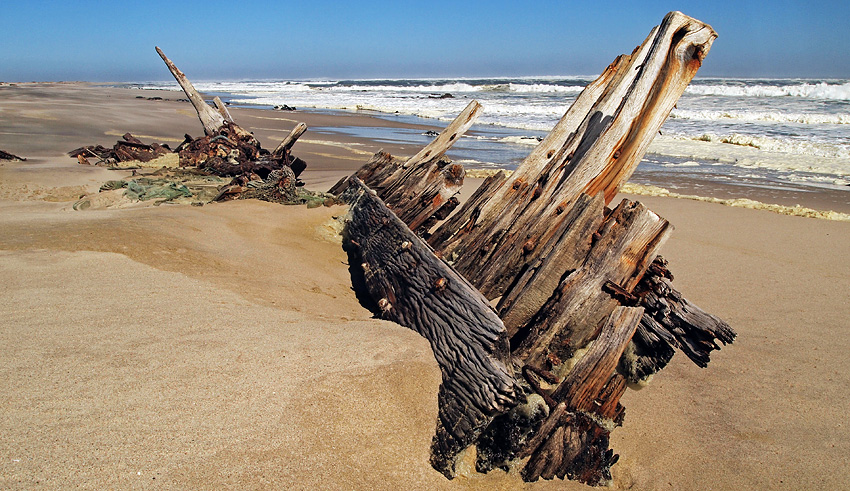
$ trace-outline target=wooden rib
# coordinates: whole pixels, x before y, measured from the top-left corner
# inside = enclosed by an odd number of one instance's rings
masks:
[[[221,100],[217,95],[213,100],[215,106],[218,111],[225,120],[229,122],[234,122],[234,121],[227,108],[225,104]]]
[[[413,167],[439,158],[467,131],[477,118],[482,110],[482,105],[473,99],[467,106],[431,143],[426,146],[419,152],[408,160],[403,166],[403,168]]]
[[[206,135],[215,135],[225,123],[225,118],[214,109],[207,104],[185,75],[162,51],[158,46],[156,50],[195,108]]]
[[[297,140],[307,129],[307,125],[302,122],[297,124],[285,138],[281,142],[272,153],[275,156],[283,155],[286,152],[290,150]]]

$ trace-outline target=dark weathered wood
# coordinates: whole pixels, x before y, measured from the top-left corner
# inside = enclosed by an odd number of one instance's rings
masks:
[[[486,299],[460,275],[433,254],[433,250],[418,237],[369,189],[357,177],[352,177],[342,198],[350,205],[344,233],[344,240],[353,261],[361,265],[367,287],[383,317],[415,330],[428,339],[443,374],[439,397],[439,420],[432,450],[432,465],[451,478],[458,453],[470,445],[495,415],[503,413],[515,405],[519,396],[515,379],[505,361],[509,358],[504,326]]]
[[[635,294],[641,298],[640,304],[646,309],[643,325],[672,346],[681,350],[697,365],[704,368],[709,364],[711,351],[720,349],[719,342],[725,345],[734,341],[736,334],[728,324],[719,318],[702,310],[688,301],[672,286],[672,275],[667,269],[667,261],[658,255],[653,262],[641,281],[635,289]],[[669,333],[669,335],[660,334],[659,331]]]
[[[617,458],[608,448],[608,436],[611,430],[600,423],[599,419],[612,414],[611,407],[616,405],[624,385],[614,378],[615,389],[610,387],[617,365],[643,314],[643,309],[639,307],[618,307],[610,315],[600,333],[588,350],[575,365],[564,381],[552,394],[552,398],[565,406],[569,417],[548,425],[544,423],[531,443],[537,449],[521,452],[532,455],[523,471],[523,478],[532,482],[540,477],[550,479],[555,476],[571,476],[589,484],[601,484],[610,479],[610,467]],[[537,441],[545,438],[546,442],[537,448]],[[595,415],[591,418],[583,418],[580,413]],[[602,408],[605,415],[599,413]]]

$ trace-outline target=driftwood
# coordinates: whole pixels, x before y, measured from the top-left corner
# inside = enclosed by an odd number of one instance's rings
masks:
[[[618,402],[628,382],[642,382],[667,364],[677,348],[700,366],[706,366],[710,352],[733,340],[736,334],[726,323],[692,305],[671,285],[672,276],[657,252],[672,230],[669,223],[640,204],[623,199],[614,209],[606,208],[640,160],[656,132],[699,67],[716,36],[710,26],[673,11],[631,55],[620,56],[582,92],[558,124],[510,177],[502,172],[484,181],[466,204],[429,234],[429,230],[449,212],[438,213],[462,182],[463,168],[424,150],[406,162],[380,152],[359,171],[333,188],[352,206],[347,224],[348,243],[358,251],[354,263],[364,265],[367,286],[384,317],[415,329],[430,341],[443,371],[440,414],[432,455],[433,466],[452,478],[457,457],[465,447],[474,444],[478,448],[476,467],[480,472],[520,465],[526,481],[567,477],[592,484],[606,483],[617,457],[608,447],[610,430],[623,422],[624,408]],[[445,357],[445,346],[464,339],[468,356]],[[468,326],[468,307],[456,308],[474,300],[479,326]],[[499,326],[482,297],[498,302]],[[442,133],[434,142],[457,139],[453,128]],[[434,252],[412,233],[426,237]]]

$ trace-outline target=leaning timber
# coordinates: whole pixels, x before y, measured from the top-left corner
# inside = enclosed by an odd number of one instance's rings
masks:
[[[471,126],[482,110],[482,106],[476,101],[472,101],[434,140],[414,156],[408,159],[399,159],[381,150],[353,175],[376,193],[396,215],[414,231],[423,229],[441,216],[446,217],[459,203],[454,197],[462,185],[465,173],[461,165],[453,163],[444,156],[446,152]],[[330,193],[339,194],[345,189],[350,179],[345,177],[331,189]]]
[[[432,465],[452,478],[459,453],[470,445],[477,447],[477,471],[520,466],[524,480],[568,478],[591,484],[605,484],[618,457],[608,448],[610,431],[623,422],[624,409],[618,401],[629,383],[641,383],[666,365],[677,349],[704,368],[712,351],[734,340],[735,333],[725,322],[690,303],[672,285],[672,275],[658,253],[673,226],[641,204],[627,200],[608,208],[707,54],[716,35],[710,26],[674,11],[631,54],[618,57],[593,83],[589,84],[550,133],[510,177],[502,172],[488,179],[454,215],[440,211],[462,182],[463,168],[424,150],[407,162],[380,152],[353,176],[334,187],[351,206],[346,228],[346,244],[355,251],[353,271],[360,263],[368,289],[381,315],[414,329],[430,341],[443,372],[438,426],[432,449]],[[434,141],[451,142],[457,138],[452,127]],[[498,301],[495,316],[486,300]]]

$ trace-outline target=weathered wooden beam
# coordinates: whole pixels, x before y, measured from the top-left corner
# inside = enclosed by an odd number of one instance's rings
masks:
[[[279,157],[290,151],[292,147],[296,142],[307,130],[307,125],[302,122],[297,124],[275,149],[271,154],[275,157]]]
[[[525,245],[530,241],[541,247],[551,240],[563,221],[563,213],[583,192],[592,196],[601,192],[607,202],[611,200],[624,179],[628,177],[643,155],[648,144],[701,63],[716,35],[709,26],[673,11],[631,55],[618,58],[605,73],[579,96],[580,105],[570,109],[558,131],[538,147],[520,167],[515,177],[507,178],[494,195],[492,206],[487,202],[464,208],[457,213],[461,218],[444,223],[433,235],[431,243],[489,298],[500,297],[535,257]]]
[[[225,121],[234,122],[234,121],[228,110],[226,106],[218,96],[213,97],[213,102],[216,108]]]
[[[359,179],[379,196],[394,213],[412,229],[425,233],[434,223],[436,216],[447,215],[458,202],[451,199],[460,189],[463,183],[465,172],[461,165],[453,163],[443,155],[470,126],[480,113],[481,105],[473,100],[432,142],[410,159],[402,160],[382,151],[378,152],[353,175]],[[342,180],[328,191],[333,194],[338,194],[344,191],[347,185],[347,180]]]
[[[534,450],[527,450],[522,453],[532,455],[523,470],[523,478],[528,481],[534,481],[541,477],[545,479],[568,476],[593,485],[603,484],[611,479],[610,467],[618,459],[608,447],[610,429],[600,422],[609,414],[600,414],[600,409],[607,409],[617,402],[625,387],[615,375],[615,370],[643,315],[643,309],[639,307],[618,307],[609,316],[593,344],[575,365],[566,378],[551,395],[553,399],[565,405],[567,419],[562,416],[556,424],[542,425],[535,439],[546,441]],[[612,380],[616,387],[612,389]]]
[[[480,114],[482,110],[482,105],[473,99],[465,108],[435,139],[403,164],[403,168],[415,167],[424,163],[438,159],[443,156],[448,149],[468,130]]]
[[[620,303],[602,288],[608,282],[613,282],[629,292],[633,290],[656,255],[657,250],[669,235],[672,228],[668,222],[639,203],[624,200],[610,214],[595,235],[592,246],[581,265],[565,276],[546,302],[524,327],[518,329],[512,342],[516,347],[512,355],[524,365],[556,370],[577,351],[595,337],[597,327]]]
[[[353,264],[360,264],[370,296],[375,300],[382,317],[413,329],[428,339],[444,376],[439,395],[439,419],[432,449],[432,465],[450,478],[454,475],[456,458],[460,452],[474,442],[493,417],[510,409],[520,397],[517,384],[507,363],[509,352],[504,326],[486,299],[460,275],[434,254],[432,249],[418,237],[368,188],[357,177],[352,177],[341,198],[350,205],[344,232],[344,243]]]
[[[215,110],[207,104],[185,75],[163,52],[159,47],[155,47],[157,52],[179,84],[196,110],[197,114],[206,134],[211,135],[216,134],[225,123],[225,118]]]
[[[592,245],[593,235],[599,228],[604,218],[604,205],[600,195],[593,197],[582,195],[568,212],[555,234],[558,239],[550,241],[536,251],[536,261],[528,265],[523,272],[516,275],[516,281],[500,300],[497,309],[508,330],[509,336],[513,336],[521,326],[525,325],[551,296],[567,271],[573,271],[583,264]],[[527,248],[534,250],[537,246],[530,241]]]

